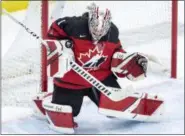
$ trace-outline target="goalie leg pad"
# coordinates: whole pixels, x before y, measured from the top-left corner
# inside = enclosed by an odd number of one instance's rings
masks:
[[[60,105],[51,103],[51,97],[47,98],[44,99],[42,105],[45,110],[46,117],[49,122],[49,127],[53,130],[60,133],[69,134],[73,134],[74,132],[74,126],[75,126],[72,113],[72,109],[71,106],[65,105]]]
[[[131,94],[125,97],[123,100],[119,101],[116,102],[111,100],[104,95],[102,94],[100,98],[99,108],[99,112],[107,116],[111,116],[119,118],[130,119],[128,120],[146,121],[150,121],[155,122],[160,120],[164,111],[164,101],[160,98],[156,97],[152,95],[149,96],[147,93],[140,93],[136,94]]]
[[[35,96],[32,101],[33,101],[34,115],[40,119],[45,119],[45,110],[42,105],[42,103],[44,98],[52,95],[52,93],[47,93],[43,92],[45,93],[40,93]]]

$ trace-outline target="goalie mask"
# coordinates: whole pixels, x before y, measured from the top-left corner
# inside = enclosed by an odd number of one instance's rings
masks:
[[[96,6],[93,2],[88,8],[89,12],[89,16],[88,20],[89,30],[92,36],[94,42],[98,42],[101,38],[107,34],[110,28],[111,24],[111,17],[110,10],[106,9],[104,10],[100,10],[98,6]]]

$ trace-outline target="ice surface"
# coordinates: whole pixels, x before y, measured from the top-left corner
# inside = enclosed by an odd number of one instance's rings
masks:
[[[79,126],[76,130],[76,134],[183,134],[184,132],[184,80],[169,80],[159,84],[145,89],[141,89],[141,91],[153,92],[158,93],[164,98],[165,104],[165,112],[161,121],[157,123],[147,123],[135,121],[130,121],[121,119],[113,118],[112,119],[98,113],[98,110],[94,103],[85,98],[87,102],[84,102],[81,111],[79,115],[75,120]],[[23,108],[19,108],[19,109],[6,107],[7,108],[2,109],[2,120],[3,118],[2,127],[2,134],[60,134],[48,128],[46,120],[40,120],[31,115],[32,111],[28,109]],[[19,112],[15,112],[14,113],[15,109]],[[12,118],[10,117],[15,116]]]

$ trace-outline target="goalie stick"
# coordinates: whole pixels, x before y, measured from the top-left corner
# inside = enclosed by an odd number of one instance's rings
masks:
[[[163,100],[157,95],[139,92],[135,92],[135,90],[133,86],[132,85],[126,86],[127,87],[121,89],[109,87],[106,86],[94,77],[80,66],[75,62],[71,60],[70,63],[72,69],[83,78],[91,84],[96,88],[103,94],[111,100],[114,101],[119,101],[117,102],[124,100],[128,98],[135,98],[138,100],[134,103],[132,103],[131,110],[134,106],[135,108],[135,110],[131,114],[129,109],[127,112],[122,112],[124,117],[125,117],[129,114],[130,115],[133,115],[134,113],[134,117],[139,117],[135,120],[144,120],[149,118],[147,117],[151,117],[156,111],[160,113],[161,111],[161,105],[163,105]],[[39,40],[42,46],[45,45],[48,52],[46,53],[49,54],[51,53],[50,49],[45,41],[41,39],[41,37],[37,35],[37,34],[33,32],[28,28],[27,29],[26,25],[20,22],[7,12],[8,11],[3,10],[2,12],[15,22],[21,26],[25,28],[26,31],[34,37]],[[130,116],[129,116],[129,119],[134,119]],[[62,53],[62,50],[60,55],[59,53],[59,57]],[[151,112],[150,113],[150,114],[147,113]],[[152,107],[149,106],[154,106]]]

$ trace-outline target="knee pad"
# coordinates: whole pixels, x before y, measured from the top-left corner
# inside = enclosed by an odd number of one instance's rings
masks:
[[[51,102],[52,96],[44,98],[42,105],[45,110],[45,114],[47,119],[49,123],[49,127],[53,130],[62,133],[69,134],[73,134],[74,132],[74,122],[72,112],[72,107],[68,105],[62,105],[51,103]]]

